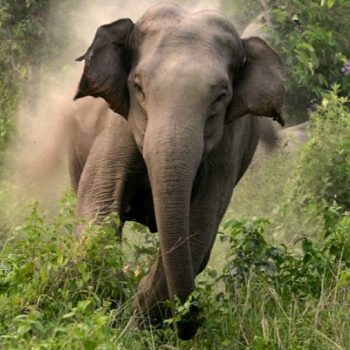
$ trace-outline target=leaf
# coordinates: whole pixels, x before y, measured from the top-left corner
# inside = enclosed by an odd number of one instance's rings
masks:
[[[96,341],[90,340],[86,340],[83,342],[84,348],[84,350],[95,350],[97,348],[98,344]]]
[[[336,1],[337,0],[327,0],[327,6],[329,9],[333,7]]]
[[[72,317],[75,316],[76,312],[75,310],[72,311],[62,316],[62,319],[67,319]]]
[[[77,307],[77,311],[82,312],[86,311],[86,310],[91,303],[91,300],[81,300],[83,301],[79,301]]]
[[[27,325],[22,325],[18,327],[17,333],[22,336],[23,336],[31,330],[31,326]]]
[[[305,254],[313,251],[313,246],[312,242],[309,239],[305,238],[302,241],[302,249],[306,257],[307,254]]]

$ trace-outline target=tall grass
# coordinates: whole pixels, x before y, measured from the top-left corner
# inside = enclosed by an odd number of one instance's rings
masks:
[[[122,250],[107,222],[104,227],[89,225],[79,240],[73,239],[71,233],[75,221],[70,200],[66,197],[62,204],[61,211],[50,223],[45,222],[35,205],[26,221],[3,246],[0,255],[0,343],[4,349],[227,349],[346,349],[350,347],[349,299],[350,261],[332,252],[333,240],[319,244],[308,242],[301,254],[290,252],[283,246],[271,246],[264,238],[266,220],[227,222],[221,239],[227,241],[230,246],[223,272],[210,268],[199,279],[195,297],[201,307],[202,323],[199,333],[194,339],[187,343],[179,341],[171,328],[171,319],[167,320],[163,329],[137,330],[135,317],[131,308],[131,301],[141,277],[146,274],[157,244],[148,240],[144,246],[132,247],[126,240],[127,249]],[[122,270],[124,279],[118,279]]]

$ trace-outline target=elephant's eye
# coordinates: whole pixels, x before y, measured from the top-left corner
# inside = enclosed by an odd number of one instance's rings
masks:
[[[145,95],[142,87],[139,82],[135,81],[134,84],[135,90],[141,95],[142,95],[143,98],[145,98]]]
[[[215,116],[221,111],[225,104],[224,103],[227,97],[227,93],[225,92],[221,92],[212,103],[209,108],[208,113],[209,115],[213,117]]]
[[[222,93],[215,99],[214,104],[220,103],[220,102],[224,101],[225,97],[226,97],[226,93]]]

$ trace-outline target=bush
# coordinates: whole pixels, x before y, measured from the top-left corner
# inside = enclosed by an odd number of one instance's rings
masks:
[[[299,171],[297,182],[294,186],[299,187],[298,191],[303,193],[321,206],[323,204],[329,207],[335,202],[344,210],[350,210],[350,112],[348,108],[349,98],[338,97],[339,93],[339,89],[336,85],[331,92],[324,96],[322,103],[315,112],[310,115],[310,138],[304,148],[300,158]]]
[[[295,168],[286,184],[280,205],[276,210],[276,215],[273,221],[278,227],[277,234],[284,235],[288,234],[291,239],[305,235],[316,237],[321,237],[325,229],[334,227],[343,214],[350,210],[350,114],[347,106],[349,101],[346,97],[338,97],[338,87],[335,86],[332,91],[324,96],[322,103],[310,116],[309,139],[302,148],[298,157]]]
[[[138,279],[131,268],[122,281],[117,278],[127,265],[120,247],[116,240],[111,219],[104,227],[88,225],[84,233],[79,240],[72,238],[73,226],[77,224],[73,214],[73,203],[68,195],[64,199],[60,212],[51,224],[47,224],[39,214],[37,205],[34,205],[32,211],[23,225],[19,227],[15,236],[7,240],[1,250],[0,255],[0,344],[17,344],[16,348],[30,348],[33,339],[45,339],[51,344],[48,348],[56,348],[49,341],[50,336],[63,340],[59,348],[65,344],[83,344],[84,348],[96,348],[100,338],[115,333],[109,327],[113,315],[110,310],[111,304],[115,307],[120,304],[122,298],[129,298],[133,293],[133,286]],[[123,313],[119,310],[119,317]]]
[[[118,219],[110,217],[103,227],[87,224],[86,229],[79,240],[72,238],[72,231],[77,222],[74,216],[74,201],[71,195],[65,195],[59,214],[49,223],[40,214],[36,203],[22,226],[17,229],[0,250],[0,343],[4,349],[149,349],[225,349],[229,348],[250,349],[274,349],[283,348],[280,344],[291,344],[292,349],[311,349],[320,344],[327,348],[330,339],[346,349],[350,342],[346,320],[350,311],[345,302],[349,295],[350,268],[350,247],[347,233],[350,228],[350,217],[345,215],[321,243],[304,238],[300,254],[290,251],[286,247],[268,244],[265,237],[267,220],[228,222],[224,227],[223,239],[230,242],[230,250],[226,258],[223,272],[210,268],[199,278],[197,289],[185,305],[180,305],[174,316],[165,321],[166,328],[143,330],[135,329],[131,307],[131,301],[141,277],[146,273],[158,248],[154,235],[147,236],[146,242],[135,246],[123,240],[124,249],[117,243],[111,225]],[[201,308],[202,325],[197,336],[188,343],[180,342],[169,327],[192,305]],[[122,269],[125,279],[116,278]],[[320,333],[315,332],[315,319]],[[144,230],[136,225],[132,229]]]
[[[71,1],[33,0],[19,1],[1,0],[0,5],[0,35],[1,39],[0,52],[0,152],[4,149],[13,132],[14,126],[14,117],[20,102],[35,105],[40,93],[40,85],[46,73],[43,68],[54,67],[55,72],[62,70],[64,66],[57,64],[67,50],[57,50],[57,47],[67,47],[70,33],[58,26],[57,19],[67,18],[81,1],[79,0]]]
[[[350,92],[349,66],[350,62],[350,45],[347,39],[350,28],[350,2],[346,0],[276,0],[255,0],[245,1],[239,0],[234,2],[223,0],[224,10],[232,14],[235,22],[241,30],[263,12],[265,22],[262,30],[267,30],[270,43],[279,54],[286,69],[286,79],[285,83],[287,90],[286,111],[292,124],[303,121],[307,118],[308,111],[318,104],[331,85],[337,83],[340,87],[339,93],[343,96],[348,96]]]
[[[39,59],[45,50],[43,45],[39,50],[39,43],[43,44],[46,33],[43,23],[43,19],[47,12],[48,1],[29,1],[13,2],[6,0],[0,3],[0,31],[2,42],[0,49],[0,149],[5,146],[11,134],[14,114],[23,91],[26,80],[31,79],[30,75],[33,67],[39,67]],[[36,87],[31,86],[31,90]]]
[[[346,215],[331,232],[326,232],[324,240],[317,241],[305,236],[300,238],[301,248],[301,253],[289,251],[285,245],[274,245],[267,242],[265,238],[265,228],[269,221],[263,219],[247,221],[229,221],[223,226],[228,235],[222,237],[229,240],[230,246],[228,262],[225,267],[223,276],[227,290],[233,291],[242,286],[246,286],[251,278],[262,280],[270,285],[283,299],[290,299],[319,298],[323,290],[332,288],[339,270],[346,271],[350,266],[350,238],[346,233],[350,228],[350,215]]]
[[[10,139],[13,132],[14,125],[13,120],[14,119],[6,118],[1,118],[0,121],[0,152],[4,150]]]
[[[328,91],[329,87],[335,83],[339,84],[339,93],[346,96],[350,94],[350,81],[342,68],[350,59],[350,44],[346,39],[350,30],[350,2],[346,0],[316,1],[302,0],[291,1],[286,0],[267,1],[270,9],[271,25],[273,29],[271,42],[281,56],[286,68],[287,74],[286,83],[290,108],[291,112],[305,115],[307,107],[320,101],[324,93]]]

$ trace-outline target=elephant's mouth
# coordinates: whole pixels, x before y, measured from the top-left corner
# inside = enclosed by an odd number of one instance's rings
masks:
[[[123,222],[126,221],[135,221],[139,223],[148,227],[150,232],[154,233],[158,231],[155,216],[152,197],[152,193],[151,188],[144,185],[142,189],[135,189],[135,187],[127,184],[124,193],[120,218]]]

